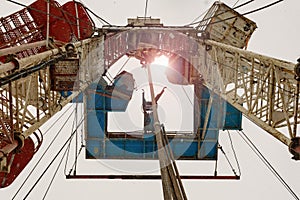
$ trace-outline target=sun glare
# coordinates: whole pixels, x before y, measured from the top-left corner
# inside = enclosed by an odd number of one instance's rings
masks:
[[[156,57],[153,63],[151,64],[163,65],[164,66],[168,66],[169,58],[163,55],[159,57]]]

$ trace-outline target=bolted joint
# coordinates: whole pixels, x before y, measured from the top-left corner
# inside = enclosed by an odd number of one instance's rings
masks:
[[[5,156],[4,158],[3,156],[0,160],[0,172],[9,173],[10,172],[10,168],[7,164],[7,157]]]
[[[70,57],[76,57],[76,49],[74,45],[70,43],[68,43],[65,47],[66,53],[67,51],[67,56]]]
[[[18,145],[15,150],[15,152],[21,151],[19,150],[22,149],[24,146],[24,142],[25,138],[24,135],[20,134],[22,133],[16,132],[15,131],[14,138],[17,142],[18,144]]]

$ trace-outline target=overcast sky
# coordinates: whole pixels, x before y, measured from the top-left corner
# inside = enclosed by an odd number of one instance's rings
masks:
[[[234,131],[232,136],[242,169],[242,177],[240,181],[205,181],[201,180],[193,181],[184,181],[185,189],[189,198],[193,200],[205,198],[216,199],[240,199],[247,200],[260,199],[293,200],[290,195],[279,182],[258,159]],[[299,37],[300,29],[300,1],[286,0],[277,5],[262,11],[247,16],[257,23],[258,28],[254,33],[249,43],[248,49],[255,52],[293,62],[300,57],[300,41]],[[134,200],[143,199],[147,200],[162,199],[161,183],[157,181],[132,181],[92,180],[65,180],[63,173],[63,168],[61,168],[52,186],[46,199],[104,199],[130,199]],[[243,124],[244,131],[257,145],[292,188],[300,197],[300,175],[299,170],[300,164],[290,159],[288,148],[248,120],[244,119]],[[184,25],[191,22],[210,7],[214,1],[206,0],[149,0],[148,7],[148,16],[161,18],[163,25]],[[83,0],[87,7],[112,24],[121,25],[126,25],[127,18],[131,17],[144,16],[145,1],[139,0],[108,0],[104,1],[88,0]],[[151,162],[134,163],[134,167],[131,162],[110,162],[98,161],[96,162],[86,162],[81,165],[86,172],[109,173],[127,173],[157,172],[157,162]],[[70,134],[72,121],[70,122],[60,138],[53,146],[50,152],[42,162],[16,199],[22,199],[39,175],[44,169],[61,146],[61,142]],[[53,130],[45,136],[45,143],[31,163],[16,181],[8,188],[0,190],[0,199],[11,199],[30,170],[41,155],[57,130]],[[41,199],[58,163],[58,161],[37,186],[28,199]],[[183,174],[202,174],[209,170],[214,171],[199,163],[180,162],[179,166]],[[5,16],[22,8],[6,1],[1,0],[0,7],[0,16]],[[256,0],[256,1],[238,10],[241,13],[249,11],[272,2],[272,0]],[[221,141],[228,155],[232,157],[227,135],[222,132]],[[231,172],[220,154],[220,162],[223,162],[221,172],[227,174]],[[230,6],[235,4],[237,0],[227,0],[223,2]],[[34,1],[23,0],[22,3],[29,4]],[[46,130],[51,121],[41,129]],[[99,28],[102,24],[95,20]],[[241,0],[238,5],[247,1]],[[136,172],[138,166],[142,168]],[[67,1],[58,1],[62,4]]]

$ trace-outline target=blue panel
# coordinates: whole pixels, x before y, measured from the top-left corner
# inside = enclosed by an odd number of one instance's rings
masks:
[[[170,143],[173,150],[174,157],[178,158],[179,157],[183,158],[186,157],[195,157],[196,159],[197,154],[197,150],[198,146],[197,143],[193,142],[190,139],[189,141],[180,139],[172,139]]]
[[[211,141],[212,142],[206,141],[202,143],[201,142],[200,157],[200,158],[205,159],[217,159],[217,142]]]
[[[105,109],[108,111],[124,112],[126,109],[128,105],[129,101],[130,100],[126,100],[114,98],[105,97]]]
[[[205,138],[203,139],[208,140],[217,140],[219,135],[219,130],[214,129],[216,130],[208,129],[205,135]]]
[[[107,116],[106,112],[114,110],[123,106],[128,103],[113,99],[110,101],[108,97],[104,95],[105,90],[103,90],[101,84],[94,84],[91,88],[92,93],[87,92],[87,127],[87,158],[106,159],[157,159],[157,146],[155,140],[155,135],[150,133],[144,134],[144,138],[108,138],[105,133]],[[172,149],[173,149],[174,156],[181,159],[204,160],[217,160],[217,151],[219,131],[223,126],[224,121],[222,117],[223,109],[223,102],[219,97],[214,96],[207,129],[203,140],[200,145],[200,152],[198,152],[198,141],[184,138],[175,138],[169,141]],[[209,100],[210,94],[207,88],[203,88],[202,95],[200,117],[200,124],[199,131],[203,130],[203,126]],[[114,108],[110,105],[115,104],[119,104]]]
[[[120,158],[120,159],[124,158],[124,140],[116,139],[110,139],[105,142],[105,157],[103,158]]]
[[[102,157],[103,157],[104,153],[103,149],[104,145],[102,144],[104,144],[104,140],[103,140],[88,138],[86,144],[86,148],[87,152],[86,154],[86,158],[94,158],[98,159]]]
[[[101,111],[95,111],[89,110],[91,111],[87,111],[87,123],[88,137],[93,138],[104,138],[105,134],[106,120],[106,113],[105,113]]]
[[[226,108],[227,109],[226,114],[225,122],[223,130],[242,130],[242,113],[230,104],[228,102]]]

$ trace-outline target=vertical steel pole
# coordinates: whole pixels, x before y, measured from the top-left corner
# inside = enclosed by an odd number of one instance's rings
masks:
[[[167,167],[168,163],[166,163],[166,157],[163,144],[159,119],[158,120],[157,105],[155,99],[154,89],[153,84],[151,71],[149,62],[145,66],[147,70],[148,74],[148,79],[150,90],[151,97],[152,101],[152,105],[154,124],[154,128],[157,144],[159,161],[162,180],[163,191],[165,200],[169,200],[173,199],[173,195],[171,194],[174,194],[172,185],[170,178],[168,175],[168,172]]]

